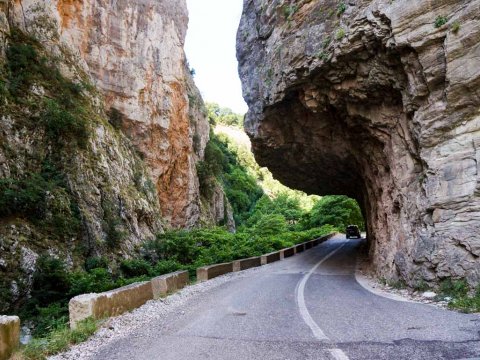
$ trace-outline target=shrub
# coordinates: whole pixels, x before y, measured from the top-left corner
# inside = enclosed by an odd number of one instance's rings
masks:
[[[35,271],[33,275],[33,280],[31,296],[31,300],[37,305],[41,307],[46,307],[52,303],[57,302],[66,301],[70,286],[70,283],[67,271],[64,263],[59,259],[46,255],[42,255],[37,259]]]
[[[120,268],[123,274],[127,277],[137,277],[141,276],[148,275],[152,272],[152,267],[150,263],[142,259],[133,259],[131,260],[125,260],[121,262]]]
[[[108,260],[104,257],[90,257],[85,260],[85,270],[88,272],[94,269],[100,269],[98,268],[104,269],[108,269]]]
[[[181,264],[173,260],[160,260],[154,267],[152,271],[152,275],[157,276],[158,276],[170,273],[177,271],[181,268]]]
[[[445,16],[437,16],[437,17],[434,24],[435,28],[440,28],[445,25],[448,21],[448,18]]]
[[[343,15],[343,14],[346,10],[347,9],[347,5],[343,2],[342,2],[338,5],[337,10],[337,16],[339,16]]]
[[[285,217],[279,214],[269,214],[263,216],[256,225],[254,231],[259,236],[269,236],[276,235],[282,233],[287,232],[288,228],[287,227],[287,223]]]
[[[115,288],[115,283],[113,280],[112,276],[107,269],[101,268],[91,269],[88,273],[82,271],[74,272],[69,275],[70,282],[69,297],[73,297],[78,295],[90,293],[95,293],[107,291]]]
[[[40,123],[45,127],[47,135],[51,140],[56,142],[60,139],[67,139],[70,141],[75,141],[80,147],[85,147],[89,136],[86,121],[82,115],[82,111],[78,108],[75,110],[76,114],[74,115],[61,106],[54,100],[46,100],[46,105],[44,110],[40,117]]]
[[[460,298],[466,296],[469,290],[468,283],[464,280],[453,280],[449,278],[445,280],[440,284],[440,292],[442,295]]]
[[[451,26],[451,31],[455,34],[457,34],[459,31],[461,27],[461,25],[459,21],[457,20],[453,22]]]
[[[340,28],[336,31],[335,36],[336,40],[340,40],[344,38],[346,34],[346,32],[344,28]]]

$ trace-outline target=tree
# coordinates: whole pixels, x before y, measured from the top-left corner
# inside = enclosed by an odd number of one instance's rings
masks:
[[[308,227],[319,227],[328,224],[332,225],[340,229],[344,229],[347,225],[357,225],[361,230],[365,229],[362,213],[356,201],[346,196],[325,196],[314,205],[311,212],[305,222]]]

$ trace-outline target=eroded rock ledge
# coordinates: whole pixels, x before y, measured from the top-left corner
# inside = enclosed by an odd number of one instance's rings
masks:
[[[402,278],[413,286],[420,281],[435,282],[445,277],[466,278],[472,285],[480,281],[480,130],[479,99],[480,79],[480,1],[381,1],[287,1],[245,0],[243,15],[238,33],[237,53],[244,94],[249,107],[246,124],[257,160],[286,185],[316,194],[345,194],[358,200],[366,215],[372,263],[379,276]]]

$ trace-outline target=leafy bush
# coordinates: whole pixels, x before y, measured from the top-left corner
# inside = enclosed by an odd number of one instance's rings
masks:
[[[440,28],[448,22],[448,18],[445,16],[437,16],[437,17],[434,24],[435,28]]]
[[[152,267],[150,263],[142,259],[133,259],[131,260],[125,260],[121,262],[120,268],[123,274],[127,277],[137,277],[141,276],[148,275],[152,272]]]
[[[85,270],[88,272],[94,269],[100,269],[98,268],[104,269],[108,269],[108,260],[104,257],[90,257],[85,260]]]
[[[339,16],[343,15],[343,14],[346,10],[347,9],[347,5],[343,2],[342,2],[338,5],[337,10],[337,16]]]
[[[259,236],[268,236],[277,235],[281,233],[287,232],[287,224],[286,220],[284,216],[279,214],[269,214],[265,215],[259,220],[254,229],[255,233]]]
[[[182,265],[175,261],[171,260],[162,260],[158,262],[157,262],[152,271],[153,275],[158,276],[174,272],[180,270],[182,267]]]
[[[73,297],[77,295],[91,293],[97,293],[107,291],[115,288],[116,286],[112,276],[107,269],[101,268],[94,268],[96,269],[91,269],[87,272],[79,271],[71,273],[69,277],[70,282],[69,297]]]
[[[70,141],[75,141],[80,147],[85,147],[89,136],[87,127],[87,123],[80,108],[75,109],[75,115],[61,106],[54,100],[46,100],[46,104],[44,112],[40,115],[40,123],[44,125],[47,135],[54,141],[58,141],[58,139],[67,139]]]
[[[64,263],[59,259],[46,255],[38,257],[36,264],[36,268],[33,277],[31,296],[35,304],[41,307],[46,307],[55,302],[66,301],[70,286],[69,276]]]

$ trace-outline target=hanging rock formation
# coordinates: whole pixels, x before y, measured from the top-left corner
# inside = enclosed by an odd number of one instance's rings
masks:
[[[415,1],[397,0],[319,1],[245,0],[243,15],[238,33],[237,53],[244,94],[249,107],[246,124],[257,160],[288,186],[317,194],[345,194],[358,200],[366,216],[372,264],[378,275],[405,280],[412,286],[422,281],[433,283],[448,277],[465,278],[473,285],[480,281],[480,63],[480,1],[436,0]]]

